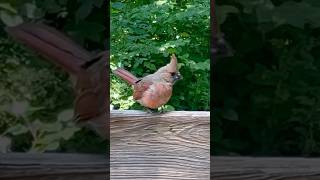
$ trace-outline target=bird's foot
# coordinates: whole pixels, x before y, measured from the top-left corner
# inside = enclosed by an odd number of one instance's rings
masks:
[[[150,114],[156,113],[159,111],[156,109],[146,108],[144,109],[148,112],[146,113],[152,113]]]
[[[175,110],[173,106],[169,105],[164,105],[160,107],[159,108],[159,112],[162,113],[166,113],[172,111],[174,111]]]
[[[161,106],[159,109],[160,114],[161,113],[165,113],[166,111],[164,107],[165,106]]]

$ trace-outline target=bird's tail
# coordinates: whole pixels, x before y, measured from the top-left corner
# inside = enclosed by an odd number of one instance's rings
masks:
[[[81,47],[65,35],[62,33],[50,27],[43,24],[35,23],[23,23],[19,25],[14,27],[7,27],[6,30],[13,38],[19,41],[46,58],[56,64],[60,66],[69,73],[73,74],[78,73],[81,68],[80,66],[92,58],[91,54],[86,50]]]
[[[139,79],[131,73],[126,70],[122,68],[119,68],[113,71],[113,73],[119,77],[124,80],[131,85],[134,85]]]

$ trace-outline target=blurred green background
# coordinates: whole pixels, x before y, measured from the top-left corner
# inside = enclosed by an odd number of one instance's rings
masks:
[[[4,31],[4,27],[18,24],[24,21],[27,22],[33,21],[42,22],[65,32],[73,39],[82,46],[91,51],[100,51],[105,49],[105,45],[108,41],[107,37],[106,28],[109,23],[106,17],[106,6],[103,0],[96,0],[92,1],[82,0],[2,0],[0,6],[0,78],[0,151],[41,152],[49,151],[72,152],[105,153],[107,144],[106,142],[102,142],[101,138],[87,129],[76,127],[72,120],[73,94],[72,86],[66,73],[56,66],[40,57],[19,43],[12,40]]]
[[[212,154],[229,155],[261,155],[284,156],[317,156],[320,152],[320,55],[320,1],[313,0],[218,0],[216,8],[219,27],[219,36],[225,40],[225,45],[229,47],[229,56],[221,55],[217,57],[213,70],[213,99]]]

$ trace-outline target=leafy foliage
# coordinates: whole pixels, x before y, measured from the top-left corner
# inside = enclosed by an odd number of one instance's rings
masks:
[[[318,1],[308,0],[300,2],[288,0],[231,0],[218,2],[217,10],[220,17],[219,27],[220,33],[224,33],[227,42],[232,46],[235,54],[231,57],[219,57],[215,66],[214,83],[215,87],[214,98],[215,107],[214,111],[213,142],[213,153],[218,154],[236,153],[241,154],[272,155],[316,155],[320,153],[319,94],[320,90],[319,85],[319,60],[319,11],[320,5]]]
[[[12,26],[20,23],[24,21],[41,21],[64,31],[70,36],[87,49],[94,51],[98,51],[104,48],[104,44],[106,40],[105,24],[106,18],[103,6],[103,0],[87,1],[79,0],[27,0],[19,1],[11,0],[0,3],[0,17],[1,21],[0,42],[0,59],[2,60],[0,66],[0,102],[2,105],[0,108],[0,141],[3,139],[7,141],[4,136],[12,138],[11,151],[34,151],[38,152],[51,151],[70,151],[93,152],[104,152],[106,147],[96,135],[84,129],[79,129],[71,120],[73,113],[71,112],[73,101],[71,84],[67,75],[62,70],[26,49],[18,43],[7,37],[3,29],[6,26]],[[10,147],[10,142],[6,144]]]
[[[209,1],[199,1],[195,0],[185,1],[162,0],[164,1],[113,1],[111,5],[111,68],[124,67],[137,76],[142,77],[155,71],[160,67],[168,63],[170,59],[169,55],[173,53],[177,55],[179,65],[183,80],[177,83],[174,88],[173,96],[165,108],[173,110],[209,110],[209,65],[210,67],[209,56],[210,25],[209,20]],[[137,109],[141,107],[134,102],[131,96],[132,92],[131,88],[122,81],[112,75],[111,84],[111,100],[114,108],[127,109]]]

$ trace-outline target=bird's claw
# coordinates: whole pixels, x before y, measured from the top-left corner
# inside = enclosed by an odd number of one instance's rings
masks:
[[[148,113],[152,114],[157,112],[159,111],[149,108],[145,108],[147,112]]]
[[[164,106],[161,106],[159,112],[161,113],[165,113],[166,111],[164,108]]]

